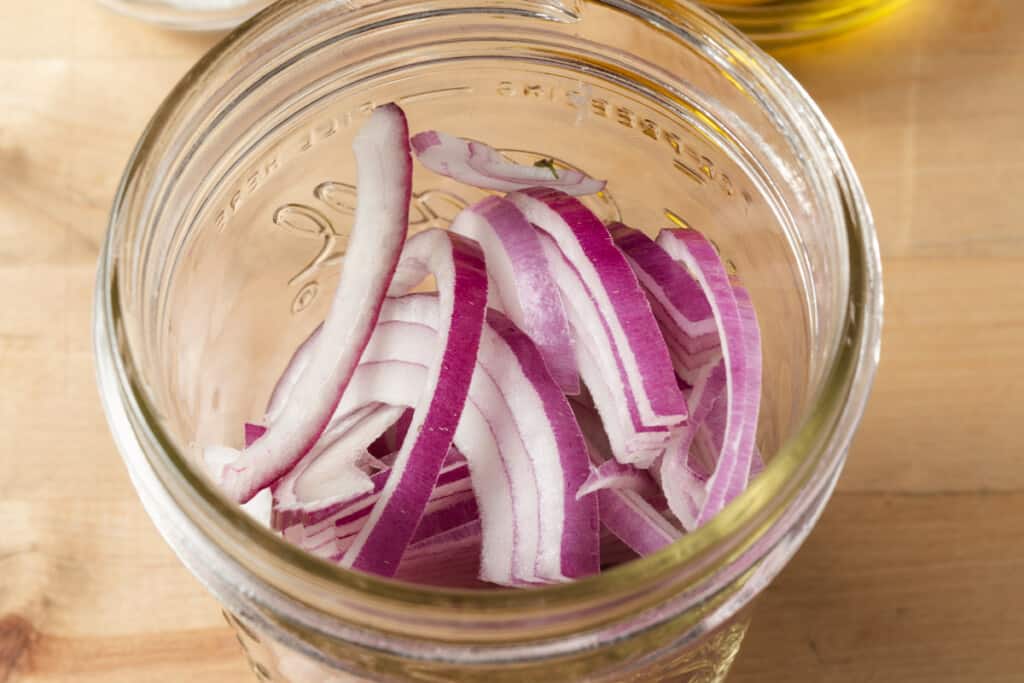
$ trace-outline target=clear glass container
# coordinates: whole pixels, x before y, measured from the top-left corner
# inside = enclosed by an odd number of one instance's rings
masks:
[[[821,38],[855,28],[880,17],[904,4],[908,0],[703,0],[702,4],[720,14],[742,30],[755,41],[764,46],[773,46]]]
[[[156,24],[180,30],[201,31],[213,31],[233,28],[273,2],[273,0],[97,0],[103,5],[119,13]]]
[[[275,5],[235,32],[199,62],[162,104],[135,150],[117,195],[97,277],[95,335],[99,385],[112,431],[145,507],[179,557],[221,602],[260,679],[301,683],[332,681],[721,681],[740,645],[752,601],[788,560],[813,525],[833,489],[868,394],[879,351],[881,287],[876,238],[860,186],[839,142],[815,105],[788,74],[729,25],[694,5],[655,0],[342,2],[301,0]],[[290,352],[324,315],[344,253],[355,197],[351,137],[374,104],[400,101],[414,130],[435,127],[492,142],[515,156],[554,156],[608,180],[608,198],[594,204],[600,214],[651,230],[685,224],[705,230],[752,292],[763,330],[765,383],[758,443],[770,464],[749,490],[705,527],[659,553],[575,583],[522,591],[429,589],[351,572],[306,555],[262,528],[219,494],[192,464],[195,443],[239,443],[242,420],[260,418],[264,399]],[[411,229],[442,225],[475,194],[417,168]]]

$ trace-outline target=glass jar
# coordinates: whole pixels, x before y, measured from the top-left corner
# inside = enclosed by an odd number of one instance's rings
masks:
[[[719,13],[761,45],[773,46],[820,38],[854,28],[880,17],[903,4],[908,0],[703,0],[704,5]]]
[[[102,4],[119,13],[156,24],[180,30],[203,31],[213,31],[233,28],[270,4],[274,0],[98,0]]]
[[[816,521],[836,482],[877,365],[881,318],[881,284],[876,240],[861,188],[840,143],[814,103],[784,70],[723,21],[694,5],[648,0],[525,0],[382,2],[297,1],[277,4],[234,33],[200,61],[163,103],[136,148],[117,195],[98,273],[95,326],[98,379],[111,428],[144,505],[170,546],[223,605],[261,679],[280,681],[721,681],[742,641],[752,600],[785,564]],[[267,531],[222,497],[193,464],[196,443],[239,443],[242,421],[260,418],[264,399],[291,351],[324,315],[343,257],[355,197],[351,137],[374,104],[401,102],[413,130],[435,127],[486,140],[521,158],[552,156],[609,180],[607,195],[593,204],[600,215],[649,229],[689,225],[706,231],[751,291],[762,325],[765,375],[758,445],[770,463],[751,488],[705,527],[658,553],[575,583],[529,590],[466,591],[424,588],[347,571],[305,554]],[[417,167],[410,228],[444,225],[459,207],[480,196]]]

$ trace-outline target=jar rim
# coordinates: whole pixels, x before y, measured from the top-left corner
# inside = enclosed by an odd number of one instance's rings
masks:
[[[161,478],[162,485],[190,491],[190,514],[198,512],[215,521],[222,538],[240,536],[251,547],[285,562],[309,581],[341,591],[387,601],[392,605],[495,616],[565,607],[635,591],[637,587],[667,581],[679,568],[720,556],[737,557],[772,527],[811,477],[821,478],[837,470],[863,410],[877,363],[881,323],[880,261],[870,212],[854,171],[839,140],[815,103],[784,69],[725,22],[696,6],[663,0],[578,0],[612,6],[648,20],[657,15],[662,27],[671,30],[682,16],[699,23],[707,40],[748,55],[764,79],[774,82],[791,104],[801,110],[838,186],[839,196],[845,210],[845,233],[849,239],[850,285],[846,303],[846,331],[852,343],[840,344],[832,355],[823,387],[798,431],[783,444],[750,488],[706,525],[657,553],[570,583],[524,590],[513,589],[467,590],[418,586],[344,569],[314,557],[266,531],[194,471],[187,458],[163,430],[145,388],[136,380],[134,352],[120,331],[121,320],[115,271],[119,219],[129,186],[161,161],[152,156],[158,142],[211,73],[228,57],[244,51],[250,39],[288,17],[298,17],[325,3],[315,0],[276,4],[234,31],[202,58],[174,89],[152,119],[132,155],[116,195],[98,271],[94,331],[101,395],[121,452],[136,451],[152,465],[167,466],[174,482]],[[758,549],[762,556],[771,548]]]

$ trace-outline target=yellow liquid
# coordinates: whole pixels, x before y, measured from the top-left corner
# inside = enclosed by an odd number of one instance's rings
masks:
[[[903,4],[907,0],[708,0],[701,3],[717,12],[741,29],[761,44],[774,45],[812,39],[848,30],[877,18]]]

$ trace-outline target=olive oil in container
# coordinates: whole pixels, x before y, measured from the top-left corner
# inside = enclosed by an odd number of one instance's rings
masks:
[[[908,0],[705,0],[703,4],[718,13],[738,27],[763,46],[771,46],[813,39],[848,30],[879,17],[905,3]]]

